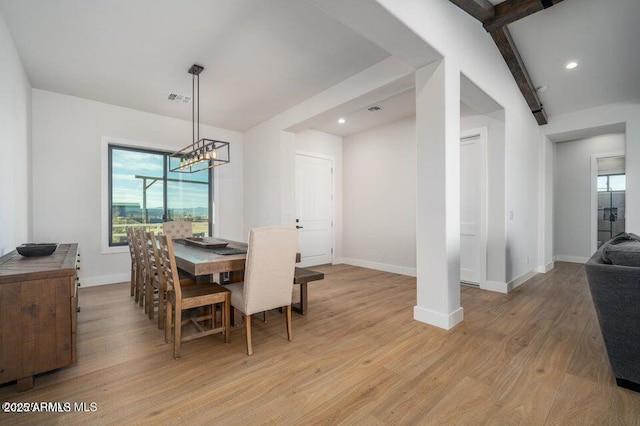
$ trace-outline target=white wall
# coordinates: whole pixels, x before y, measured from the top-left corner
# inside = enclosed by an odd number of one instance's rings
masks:
[[[307,130],[295,134],[295,148],[296,152],[312,153],[331,158],[334,160],[334,173],[333,177],[334,183],[334,224],[333,228],[334,254],[334,263],[340,263],[343,255],[343,151],[343,138],[338,136],[315,130]]]
[[[625,138],[623,134],[613,134],[566,142],[560,142],[555,145],[554,196],[554,222],[553,226],[555,230],[554,241],[556,260],[565,261],[586,262],[591,255],[591,196],[591,155],[596,154],[618,152],[624,152]]]
[[[345,137],[343,141],[343,207],[343,261],[347,263],[416,276],[416,136],[415,117],[410,117],[365,132]]]
[[[166,117],[79,98],[33,89],[33,236],[37,241],[78,242],[83,259],[81,273],[83,285],[103,284],[128,280],[129,262],[128,248],[123,247],[121,252],[104,254],[101,247],[101,219],[105,213],[101,206],[101,189],[107,187],[101,178],[103,160],[102,137],[107,136],[160,148],[179,149],[191,141],[191,122]],[[231,163],[215,168],[215,199],[217,215],[216,234],[233,239],[244,239],[242,219],[242,174],[242,137],[240,133],[202,125],[201,132],[202,136],[231,142]]]
[[[30,174],[31,164],[31,87],[3,17],[0,14],[0,198],[0,256],[13,250],[16,246],[31,240],[30,224],[31,218],[31,178]]]

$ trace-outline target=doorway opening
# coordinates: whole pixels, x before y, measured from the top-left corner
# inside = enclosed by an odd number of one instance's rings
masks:
[[[621,232],[625,232],[626,221],[625,202],[626,183],[625,164],[625,156],[616,156],[614,157],[605,157],[597,158],[597,183],[596,187],[597,195],[597,209],[596,213],[597,221],[597,227],[596,231],[597,237],[596,247],[600,248],[602,244]]]
[[[487,128],[478,129],[461,132],[460,149],[460,278],[461,284],[468,285],[479,288],[486,280],[487,228],[486,224],[487,218],[486,212],[487,204]]]

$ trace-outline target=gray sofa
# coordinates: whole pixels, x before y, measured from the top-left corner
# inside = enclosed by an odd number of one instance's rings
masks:
[[[589,286],[611,367],[618,386],[640,392],[640,239],[637,235],[624,233],[617,236],[603,245],[590,259],[585,266]]]

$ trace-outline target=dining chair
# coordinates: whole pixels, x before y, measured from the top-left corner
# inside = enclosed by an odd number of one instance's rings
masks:
[[[158,328],[164,327],[164,315],[166,303],[165,301],[166,281],[161,270],[161,261],[157,247],[156,239],[153,231],[145,231],[144,236],[145,261],[148,266],[148,272],[147,283],[149,286],[149,292],[147,292],[147,301],[148,309],[147,311],[149,318],[153,320],[154,316],[155,306],[158,306]]]
[[[193,233],[192,222],[186,221],[171,221],[163,223],[163,234],[166,235],[171,236],[172,239],[179,239],[193,237]]]
[[[141,307],[144,305],[145,295],[144,258],[142,248],[143,235],[140,234],[145,231],[141,228],[133,228],[131,236],[133,244],[134,254],[136,261],[136,294],[135,300]]]
[[[144,228],[140,228],[135,231],[137,235],[137,242],[139,254],[139,260],[141,275],[142,286],[140,286],[144,301],[139,304],[144,307],[144,312],[150,315],[150,318],[152,318],[154,294],[153,279],[154,272],[150,264],[150,260],[146,240],[145,232]]]
[[[231,292],[231,305],[243,313],[245,326],[247,354],[252,355],[251,326],[251,315],[273,309],[284,307],[286,312],[285,320],[288,340],[292,341],[291,308],[294,274],[297,245],[297,233],[294,228],[284,227],[265,227],[250,230],[245,267],[244,282],[230,284],[226,286]]]
[[[159,238],[159,249],[162,271],[166,280],[166,302],[165,341],[170,343],[173,328],[173,348],[174,358],[179,358],[181,354],[181,343],[216,333],[224,333],[225,344],[229,342],[230,324],[230,290],[216,283],[202,283],[190,286],[183,286],[178,274],[174,252],[172,237],[162,234]],[[198,333],[186,336],[182,336],[182,325],[192,324]],[[221,303],[221,326],[218,326],[215,306]],[[197,316],[182,320],[182,313],[190,309]],[[211,329],[205,329],[201,323],[209,320],[211,324]],[[201,307],[210,307],[207,313],[194,309]]]
[[[133,298],[134,295],[137,302],[137,283],[138,269],[136,259],[134,244],[133,227],[127,226],[126,230],[131,259],[130,282],[130,294]]]

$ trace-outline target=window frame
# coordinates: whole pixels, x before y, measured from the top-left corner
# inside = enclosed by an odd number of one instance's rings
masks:
[[[107,142],[107,187],[107,247],[111,249],[123,247],[127,247],[129,243],[116,243],[112,241],[113,219],[113,172],[112,168],[113,150],[132,151],[163,156],[163,173],[161,179],[163,183],[163,222],[166,222],[168,217],[168,199],[167,195],[168,189],[169,156],[174,152],[155,148],[125,145],[122,145],[117,143]],[[213,234],[213,208],[214,196],[213,192],[214,184],[214,176],[213,169],[207,169],[208,180],[206,183],[208,186],[207,196],[208,202],[208,235],[210,238]]]

